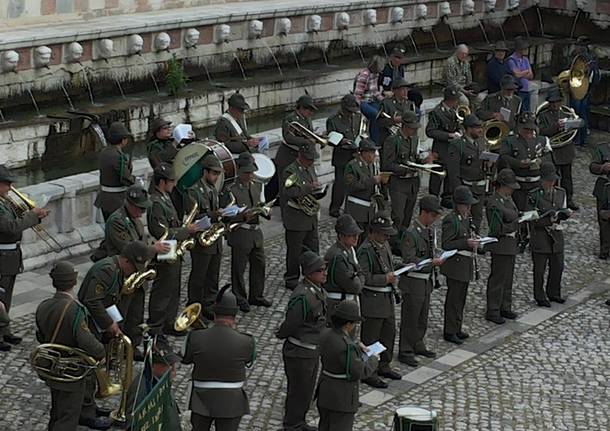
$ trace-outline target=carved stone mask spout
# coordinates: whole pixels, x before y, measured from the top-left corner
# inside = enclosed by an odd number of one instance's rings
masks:
[[[427,6],[428,5],[422,4],[418,4],[416,8],[416,18],[419,19],[423,19],[427,18],[428,11]]]
[[[291,29],[291,20],[288,18],[281,18],[278,22],[278,34],[283,36],[287,36],[290,33]]]
[[[399,23],[402,23],[404,18],[404,8],[400,7],[395,7],[391,9],[390,18],[391,23],[395,24]]]
[[[127,41],[127,50],[129,55],[135,55],[140,54],[142,50],[144,45],[144,41],[142,37],[137,34],[136,34],[129,36],[129,37]]]
[[[312,15],[308,17],[307,22],[307,33],[317,33],[320,31],[322,18],[318,15]]]
[[[350,22],[350,15],[345,12],[341,12],[337,14],[336,19],[336,26],[338,30],[346,30],[349,28]]]
[[[451,14],[451,10],[450,3],[446,1],[445,2],[441,2],[439,5],[439,15],[440,19],[449,17]]]
[[[12,72],[16,71],[17,66],[19,61],[19,55],[15,50],[10,50],[2,53],[0,57],[0,63],[1,71],[4,73]]]
[[[216,27],[215,34],[215,43],[217,44],[228,43],[230,40],[231,29],[229,25],[225,24],[221,24]]]
[[[110,39],[103,39],[99,41],[98,46],[99,54],[101,58],[107,59],[111,57],[112,57],[114,50],[114,45],[112,40]]]
[[[34,54],[34,64],[36,68],[48,67],[51,59],[52,51],[48,46],[40,46],[35,49]]]
[[[187,49],[196,47],[199,40],[200,33],[197,29],[193,28],[189,28],[185,33],[184,42],[184,44]]]
[[[263,22],[259,20],[252,20],[249,24],[249,29],[248,38],[251,39],[259,39],[262,37],[263,31]]]
[[[158,34],[157,34],[154,41],[154,47],[157,52],[166,51],[168,51],[171,43],[171,38],[168,33],[162,32]]]
[[[377,24],[377,14],[375,9],[368,9],[364,11],[364,21],[365,25],[374,26]]]

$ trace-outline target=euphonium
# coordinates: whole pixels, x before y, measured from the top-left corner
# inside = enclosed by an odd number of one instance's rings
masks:
[[[205,328],[206,326],[200,317],[202,307],[200,303],[193,303],[185,308],[179,315],[175,320],[174,325],[174,329],[179,332],[183,332],[190,328],[191,329],[198,329]]]
[[[112,388],[118,388],[122,391],[120,403],[118,409],[111,412],[110,416],[114,421],[121,422],[125,422],[127,418],[126,414],[128,389],[133,379],[133,356],[134,350],[130,340],[125,334],[111,339],[107,347],[105,376],[107,375]],[[98,388],[98,394],[101,394],[102,388]],[[117,383],[111,383],[114,378]],[[104,395],[97,395],[103,397]]]
[[[498,150],[501,142],[509,133],[509,127],[505,122],[496,120],[488,120],[483,124],[484,132],[484,136],[487,146],[487,151],[494,151]]]
[[[557,133],[549,138],[550,144],[553,149],[562,147],[570,143],[575,137],[578,132],[577,128],[568,130],[564,130]],[[575,120],[579,118],[573,109],[567,106],[563,105],[559,108],[562,113],[566,115],[565,119]],[[544,111],[546,111],[550,106],[549,102],[545,102],[539,106],[536,111],[537,116]]]
[[[135,272],[128,277],[124,282],[120,294],[123,295],[127,295],[132,294],[146,282],[152,280],[156,277],[156,272],[153,268],[146,269],[141,271]]]
[[[466,117],[466,116],[470,115],[471,112],[469,106],[462,104],[463,105],[458,105],[456,109],[456,115],[459,121],[463,122]]]
[[[317,215],[320,208],[320,205],[316,198],[311,194],[308,194],[304,196],[290,199],[307,215],[312,216]],[[286,179],[285,184],[285,188],[289,188],[298,184],[299,183],[303,184],[296,174],[292,174]]]

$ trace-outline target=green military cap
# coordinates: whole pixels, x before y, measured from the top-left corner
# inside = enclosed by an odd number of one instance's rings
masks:
[[[297,108],[305,108],[313,111],[317,111],[318,109],[316,105],[314,103],[313,98],[309,95],[305,94],[307,95],[304,95],[300,96],[296,103]]]
[[[320,271],[325,269],[326,265],[324,260],[316,253],[312,251],[307,250],[301,254],[300,259],[299,258],[301,268],[304,275],[308,275],[312,273]]]
[[[415,112],[408,110],[403,112],[402,113],[402,124],[403,126],[408,128],[415,129],[420,128],[421,125],[420,125],[419,121]]]
[[[473,195],[469,187],[462,185],[456,187],[453,193],[453,200],[456,204],[471,205],[475,204],[479,202]]]
[[[360,322],[364,320],[360,313],[360,308],[357,302],[350,300],[344,300],[336,305],[333,315],[337,317],[345,320],[348,322]]]
[[[471,114],[467,116],[466,116],[463,122],[463,126],[466,127],[483,127],[483,123],[476,115],[472,114]]]
[[[245,162],[237,165],[237,172],[238,174],[245,173],[252,173],[258,171],[257,167],[253,161],[248,161],[250,162]]]
[[[517,82],[513,76],[508,74],[506,74],[501,78],[500,85],[501,89],[506,90],[514,90],[518,89],[518,85]]]
[[[148,193],[145,189],[138,185],[132,185],[127,189],[126,200],[129,203],[137,207],[145,210],[151,207],[152,203],[149,199]]]
[[[396,235],[397,232],[393,225],[393,223],[388,212],[383,211],[375,214],[372,220],[369,224],[370,230],[380,232],[390,236]]]
[[[544,181],[555,181],[559,178],[556,172],[556,169],[554,164],[550,162],[543,162],[540,168],[540,172],[541,178]]]
[[[521,113],[518,117],[517,125],[519,129],[530,129],[537,130],[538,128],[536,124],[536,118],[534,113],[525,111]]]
[[[167,120],[165,120],[162,118],[157,118],[153,119],[150,125],[149,132],[153,136],[157,131],[166,126],[168,126],[172,124],[172,122]]]
[[[207,155],[203,158],[202,164],[205,169],[210,170],[221,173],[225,171],[224,170],[220,161],[216,155],[212,153]]]
[[[122,249],[121,255],[127,259],[136,269],[138,272],[143,270],[146,266],[148,262],[153,256],[154,254],[151,247],[147,246],[144,242],[137,240],[129,243]]]
[[[368,138],[362,138],[359,143],[359,147],[358,150],[362,152],[363,151],[374,151],[380,148],[374,141]]]
[[[412,86],[411,85],[407,80],[402,77],[398,77],[400,78],[395,79],[392,84],[392,89],[404,88],[404,87],[408,88]]]
[[[75,270],[73,265],[67,261],[58,261],[51,270],[49,274],[52,280],[53,286],[59,290],[68,290],[75,286],[77,282],[77,278],[78,274]]]
[[[357,235],[362,233],[362,230],[352,216],[348,214],[343,214],[338,217],[335,226],[335,231],[340,234],[349,235]]]
[[[129,137],[131,134],[123,123],[119,122],[112,122],[108,130],[109,140],[111,144],[117,144],[121,142],[125,138]]]
[[[358,102],[356,98],[352,93],[345,95],[341,100],[341,108],[354,113],[359,111],[359,106]]]
[[[458,89],[456,87],[452,86],[447,86],[443,91],[443,96],[444,100],[458,100],[460,97],[460,93]]]
[[[305,159],[310,160],[314,160],[319,158],[320,157],[318,153],[315,148],[314,144],[308,143],[306,143],[299,148],[299,154],[301,154]]]
[[[8,168],[4,165],[0,165],[0,182],[7,183],[14,183],[15,179],[11,174]]]
[[[563,101],[563,99],[560,92],[557,88],[552,88],[549,92],[547,96],[546,101],[550,103]]]
[[[228,100],[228,106],[243,110],[241,111],[250,109],[249,105],[246,101],[244,96],[237,92],[231,95]]]
[[[497,184],[501,186],[505,186],[509,187],[513,189],[521,189],[520,185],[517,182],[515,172],[508,168],[504,168],[498,172],[496,179]]]
[[[443,211],[440,204],[439,198],[433,195],[425,195],[420,199],[419,204],[420,210],[429,212],[433,212],[439,214]]]
[[[161,179],[170,180],[174,180],[176,179],[171,165],[167,163],[160,163],[154,170],[154,176]]]
[[[238,309],[237,299],[231,289],[231,284],[226,284],[219,292],[216,298],[215,302],[213,306],[213,311],[215,315],[230,316],[236,316]]]

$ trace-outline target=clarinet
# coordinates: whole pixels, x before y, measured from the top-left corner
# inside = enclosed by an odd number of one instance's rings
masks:
[[[476,251],[474,251],[473,262],[473,273],[474,271],[473,278],[475,280],[479,280],[480,278],[480,274],[477,255],[479,253]],[[472,215],[469,216],[470,234],[470,238],[473,239],[478,239],[476,233],[475,225],[474,224]]]
[[[432,246],[431,255],[430,257],[433,258],[435,257],[435,253],[437,249],[437,233],[434,227],[430,226],[428,229],[429,238],[429,242]],[[438,289],[441,287],[439,270],[438,266],[433,266],[432,270],[433,282],[433,289]]]
[[[394,271],[392,260],[392,255],[390,250],[388,250],[387,244],[384,244],[384,248],[386,255],[390,257],[390,267],[387,266],[382,258],[381,251],[375,242],[376,241],[370,241],[370,243],[378,257],[378,258],[382,271],[386,274]],[[398,290],[398,280],[392,284],[392,293],[394,297],[396,304],[400,304],[402,299],[400,294]]]

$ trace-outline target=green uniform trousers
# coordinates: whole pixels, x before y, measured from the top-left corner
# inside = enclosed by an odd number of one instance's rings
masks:
[[[502,255],[491,253],[491,269],[487,285],[487,316],[491,317],[495,317],[499,316],[501,312],[511,312],[512,302],[512,289],[514,269],[516,257],[515,255]]]
[[[469,283],[452,279],[447,277],[447,289],[446,298],[444,306],[444,333],[451,335],[462,332],[463,315]]]

